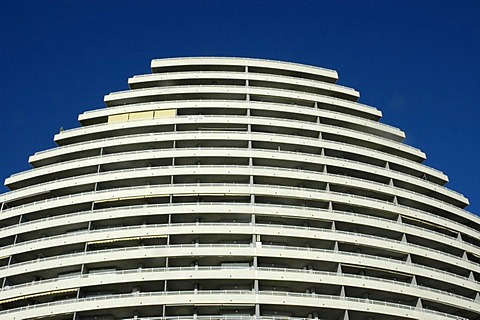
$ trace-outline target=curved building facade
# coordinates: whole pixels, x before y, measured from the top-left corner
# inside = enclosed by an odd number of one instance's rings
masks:
[[[28,159],[34,168],[8,177],[4,183],[12,190],[0,196],[0,319],[102,320],[215,319],[473,319],[480,317],[480,218],[464,210],[469,200],[446,187],[447,175],[422,164],[426,154],[401,142],[405,136],[401,130],[379,122],[381,111],[358,102],[359,92],[336,84],[337,72],[328,69],[276,61],[236,58],[177,58],[152,60],[152,74],[130,77],[129,90],[105,95],[106,107],[79,115],[80,128],[62,131],[53,138],[58,146],[35,154]]]

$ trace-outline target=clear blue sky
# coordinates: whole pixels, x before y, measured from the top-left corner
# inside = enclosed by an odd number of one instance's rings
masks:
[[[54,147],[52,137],[61,128],[77,127],[77,115],[84,111],[102,107],[104,95],[114,91],[127,89],[127,77],[149,72],[150,59],[177,56],[243,56],[285,60],[336,69],[340,76],[339,84],[352,87],[361,92],[360,102],[374,106],[384,112],[383,122],[399,127],[407,133],[406,142],[424,151],[428,157],[426,164],[441,170],[450,177],[449,187],[467,196],[471,201],[470,211],[480,214],[480,104],[477,96],[480,92],[480,1],[419,1],[415,0],[379,1],[302,1],[244,0],[194,1],[50,0],[0,0],[0,180],[30,167],[26,159],[34,152]]]

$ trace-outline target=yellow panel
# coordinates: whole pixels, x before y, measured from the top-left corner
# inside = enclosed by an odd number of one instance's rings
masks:
[[[144,111],[140,112],[136,112],[130,113],[129,118],[129,120],[138,120],[149,119],[153,119],[154,113],[153,111]]]
[[[112,115],[108,117],[108,123],[124,122],[128,121],[128,114],[118,114],[116,115]]]
[[[159,110],[155,111],[155,116],[153,116],[157,119],[158,118],[171,118],[176,116],[176,109],[167,109],[163,110]]]

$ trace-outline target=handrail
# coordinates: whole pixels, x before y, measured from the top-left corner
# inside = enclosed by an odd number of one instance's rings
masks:
[[[446,313],[423,308],[419,309],[408,305],[388,302],[379,300],[363,299],[359,298],[345,297],[333,295],[327,295],[308,293],[281,292],[269,291],[260,291],[257,293],[250,290],[200,290],[198,291],[173,291],[151,292],[139,292],[124,294],[115,294],[84,298],[77,298],[39,304],[31,305],[0,311],[0,315],[32,309],[55,306],[90,301],[99,301],[104,300],[140,297],[157,297],[176,295],[237,295],[235,294],[254,296],[259,296],[266,295],[284,297],[298,297],[349,301],[352,302],[391,307],[414,311],[419,311],[423,313],[438,315],[448,318],[460,320],[469,320],[465,318]]]
[[[319,96],[323,98],[329,99],[349,105],[357,107],[361,107],[367,109],[363,112],[370,114],[374,114],[375,115],[374,111],[380,112],[377,108],[364,104],[330,96],[328,96],[316,93],[304,92],[293,90],[277,88],[261,87],[251,87],[231,85],[189,85],[181,86],[177,85],[175,86],[146,88],[123,90],[109,93],[105,97],[111,96],[111,97],[127,93],[131,93],[151,91],[159,91],[167,89],[193,88],[215,88],[238,89],[244,89],[244,91],[255,89],[267,91],[277,91],[285,93],[296,94],[301,93],[305,95]],[[357,109],[350,107],[345,107],[353,110],[362,111]],[[310,99],[304,98],[296,98],[299,100],[308,100]],[[113,99],[112,101],[123,99],[126,99],[124,98]],[[270,94],[269,96],[275,96]],[[337,105],[340,107],[342,105]]]
[[[346,91],[350,91],[354,93],[358,93],[358,91],[352,88],[337,84],[318,80],[314,80],[306,78],[302,78],[285,75],[266,73],[253,72],[227,71],[177,71],[175,72],[154,73],[146,74],[134,75],[131,79],[145,78],[152,77],[158,77],[164,75],[173,75],[206,74],[215,74],[226,75],[230,74],[237,75],[243,75],[246,77],[245,80],[249,80],[251,75],[258,76],[263,76],[271,78],[284,78],[297,81],[300,80],[311,83],[308,87],[319,88],[312,85],[315,84],[319,84],[333,87],[337,87]],[[280,83],[284,83],[284,82],[274,81],[268,81],[271,82]],[[335,92],[340,92],[342,91],[336,90],[332,90]],[[231,78],[218,78],[221,79],[233,79]],[[240,77],[238,78],[234,78],[237,79],[244,80]],[[285,84],[291,84],[286,81]]]
[[[156,150],[141,150],[122,152],[104,155],[99,155],[76,159],[62,162],[62,164],[68,164],[86,161],[94,159],[99,159],[111,157],[117,157],[123,155],[128,155],[146,153],[159,153],[167,151],[175,151],[179,152],[191,150],[219,150],[250,151],[246,148],[220,147],[194,147],[192,148],[160,149]],[[413,179],[417,181],[431,185],[436,188],[440,188],[447,192],[451,192],[457,195],[464,197],[464,195],[456,191],[441,185],[436,184],[430,181],[405,173],[399,171],[389,170],[389,171],[407,176],[409,179]],[[386,171],[385,168],[361,162],[343,158],[339,158],[327,156],[322,156],[322,158],[359,165]],[[27,170],[13,174],[9,177],[14,177],[41,170],[58,167],[60,163],[56,163],[44,166]],[[266,149],[252,149],[251,152],[269,152],[290,154],[306,156],[304,153],[298,152],[282,150]],[[14,190],[4,193],[4,195],[23,190],[23,188],[18,190]],[[311,157],[314,155],[306,155]]]
[[[62,196],[36,201],[11,208],[4,209],[2,212],[4,213],[29,207],[32,207],[36,205],[71,198],[77,198],[82,196],[129,190],[150,190],[154,188],[163,188],[167,187],[171,188],[184,187],[207,187],[212,186],[239,187],[263,189],[262,188],[300,191],[322,193],[327,193],[339,196],[365,200],[386,205],[394,205],[390,202],[358,195],[347,194],[341,192],[329,191],[299,187],[295,187],[272,185],[256,184],[252,185],[248,184],[210,183],[188,183],[190,184],[185,184],[142,186],[126,187],[102,190],[84,192]],[[442,220],[454,225],[471,230],[474,233],[478,233],[478,230],[466,225],[422,210],[407,206],[397,204],[394,206],[416,212]],[[475,219],[479,219],[479,217],[467,211],[457,208],[460,211],[471,215]]]
[[[310,270],[287,268],[264,267],[240,266],[231,266],[202,266],[180,267],[166,267],[144,268],[108,271],[100,271],[93,273],[71,275],[48,279],[39,280],[6,287],[0,288],[0,292],[10,291],[22,288],[35,286],[50,283],[55,283],[77,279],[81,279],[97,277],[103,277],[106,275],[123,275],[145,273],[152,273],[184,271],[210,271],[233,270],[250,270],[287,273],[301,273],[328,276],[335,276],[345,278],[360,279],[396,285],[406,287],[413,287],[418,289],[445,295],[472,302],[476,300],[457,294],[442,290],[405,282],[375,277],[343,273],[314,270]]]
[[[74,180],[78,180],[82,178],[99,177],[123,173],[145,171],[150,173],[153,171],[163,171],[167,170],[171,172],[172,169],[181,168],[195,168],[200,170],[204,168],[237,168],[257,170],[258,169],[263,169],[279,171],[284,171],[306,173],[314,174],[320,176],[334,177],[342,179],[352,180],[365,183],[371,184],[374,186],[380,186],[389,189],[397,190],[403,192],[409,193],[424,199],[437,202],[454,209],[459,209],[459,207],[437,198],[411,190],[390,185],[370,180],[350,176],[346,177],[339,174],[333,174],[310,170],[262,166],[257,166],[227,165],[183,165],[177,166],[160,167],[144,167],[102,172],[70,177],[56,180],[52,183],[50,181],[10,192],[3,195],[5,195],[17,191],[22,191],[48,185],[57,184],[68,181]],[[395,192],[381,192],[370,187],[370,191],[377,193],[395,195]],[[298,179],[292,178],[292,180],[300,180]],[[173,176],[173,173],[168,174]]]
[[[233,60],[246,61],[265,62],[288,65],[290,66],[305,67],[314,70],[319,70],[328,72],[333,73],[337,73],[335,70],[322,67],[305,64],[293,62],[285,61],[281,61],[269,59],[252,58],[240,57],[220,57],[199,56],[195,57],[178,57],[162,58],[152,59],[152,65],[156,61],[161,61],[184,60],[207,60],[211,59],[220,60]],[[315,72],[311,74],[316,75]],[[242,65],[236,65],[241,67]],[[284,70],[283,68],[278,70]],[[217,65],[222,65],[221,63]]]
[[[256,132],[249,133],[246,131],[224,131],[226,132],[218,131],[182,131],[180,132],[165,132],[129,135],[98,139],[93,141],[87,141],[54,148],[36,152],[35,156],[46,153],[80,146],[92,144],[92,142],[109,142],[124,139],[153,136],[162,136],[173,135],[178,136],[182,134],[210,134],[214,133],[218,135],[223,133],[228,134],[259,135],[265,135],[288,138],[299,138],[298,136],[294,136],[283,134],[274,133]],[[360,150],[377,153],[386,156],[413,164],[436,172],[443,175],[441,171],[418,162],[391,154],[386,152],[360,146],[339,142],[327,140],[319,140],[318,138],[300,137],[304,140],[315,142],[328,142],[343,146],[350,147]]]
[[[391,243],[397,245],[401,245],[408,246],[427,251],[452,258],[461,260],[461,257],[442,251],[419,245],[411,243],[403,243],[397,240],[362,233],[311,227],[298,226],[292,225],[268,224],[262,224],[240,223],[231,222],[227,223],[186,223],[164,224],[134,225],[129,226],[108,228],[88,230],[80,230],[75,232],[40,238],[25,241],[3,246],[0,249],[0,255],[3,250],[7,250],[13,248],[17,248],[30,245],[36,243],[58,239],[75,238],[78,236],[83,235],[98,234],[106,232],[111,232],[140,229],[141,230],[147,229],[172,228],[188,226],[202,227],[205,226],[221,226],[254,227],[289,229],[310,231],[314,231],[321,233],[341,234],[346,235],[377,240],[387,243]],[[473,261],[466,262],[480,268],[480,264]],[[434,258],[428,257],[433,260],[439,260]],[[236,232],[232,232],[234,235]],[[409,253],[407,250],[405,253]]]
[[[322,127],[344,131],[351,133],[363,135],[369,138],[377,139],[384,143],[383,146],[394,149],[395,147],[400,148],[404,148],[408,150],[421,152],[420,149],[403,143],[366,132],[347,128],[341,126],[337,126],[309,121],[295,120],[291,119],[270,117],[258,116],[234,115],[202,115],[202,119],[229,118],[240,119],[244,119],[247,121],[238,121],[239,124],[255,124],[254,121],[258,119],[261,120],[266,120],[291,123],[295,123],[319,127],[317,131],[323,133]],[[80,131],[87,131],[87,132],[93,128],[105,127],[110,130],[111,124],[105,123],[101,123],[85,127],[79,127],[62,131],[59,135],[63,135]],[[186,119],[190,120],[191,115],[182,115],[174,117],[181,120]],[[345,134],[332,133],[337,135],[351,137]],[[271,125],[275,127],[290,128],[287,126],[279,126]],[[374,144],[382,144],[379,142],[370,142]],[[147,119],[152,121],[156,121],[159,119]],[[408,153],[409,151],[396,150]],[[358,139],[363,141],[369,141],[365,139]],[[395,146],[390,146],[387,144],[392,144]],[[63,138],[68,139],[69,137]]]
[[[229,247],[238,248],[259,248],[252,245],[254,244],[220,244],[191,244],[159,245],[139,246],[125,247],[109,249],[103,249],[92,251],[80,252],[31,260],[21,262],[0,267],[0,271],[16,268],[27,265],[31,265],[45,261],[53,261],[75,257],[88,256],[97,254],[101,255],[106,253],[141,250],[158,249],[183,248],[225,248]],[[387,262],[396,263],[405,266],[409,266],[443,274],[447,276],[476,284],[480,284],[480,282],[478,281],[443,270],[415,263],[407,262],[401,260],[389,258],[366,254],[354,253],[356,252],[339,251],[307,247],[284,246],[278,245],[270,245],[262,244],[261,248],[284,250],[319,252],[330,254],[334,254],[340,256],[358,257],[377,260]]]
[[[69,218],[82,215],[95,214],[101,212],[107,213],[122,210],[128,210],[144,208],[153,208],[179,206],[199,206],[203,205],[207,206],[216,205],[227,205],[251,207],[262,207],[285,208],[292,209],[309,210],[313,211],[314,209],[306,207],[302,207],[290,205],[266,204],[262,204],[256,203],[255,205],[238,203],[224,203],[220,202],[216,203],[206,202],[201,203],[190,203],[186,204],[182,203],[153,204],[145,205],[139,205],[98,209],[78,212],[66,214],[28,221],[0,228],[0,232],[4,232],[11,229],[33,224],[60,219]],[[392,223],[392,220],[379,217],[344,211],[332,210],[331,212],[336,214],[354,216],[381,221],[385,223]],[[407,225],[407,227],[423,232],[436,234],[434,235],[445,237],[452,241],[459,241],[458,238],[432,230],[413,225]],[[468,242],[460,241],[462,243],[470,246],[480,251],[480,247]],[[315,212],[317,212],[322,209],[315,209]]]
[[[149,105],[156,104],[154,105],[164,104],[177,104],[194,103],[223,102],[233,104],[245,104],[249,106],[256,104],[264,104],[260,101],[245,101],[221,99],[187,99],[185,100],[159,101],[149,102],[144,102],[126,105],[113,106],[106,108],[97,109],[84,111],[83,114],[93,113],[118,109],[127,107],[136,106]],[[380,122],[350,114],[324,109],[313,109],[315,108],[299,105],[294,105],[276,102],[269,102],[268,105],[284,106],[307,110],[310,111],[325,112],[332,113],[343,116],[369,122],[376,125],[388,127],[389,129],[393,129],[401,132],[400,128],[384,123]]]

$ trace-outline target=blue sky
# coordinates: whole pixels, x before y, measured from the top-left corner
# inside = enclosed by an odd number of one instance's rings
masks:
[[[419,1],[415,0],[381,1],[282,1],[262,0],[182,1],[62,0],[0,0],[0,111],[2,119],[0,126],[0,181],[12,174],[30,168],[27,158],[37,151],[54,147],[53,136],[61,127],[70,128],[78,126],[77,115],[87,110],[103,107],[103,96],[109,92],[127,89],[127,77],[149,72],[150,59],[177,56],[238,56],[285,60],[336,69],[340,76],[339,84],[355,88],[361,93],[360,102],[377,107],[385,114],[382,122],[399,127],[408,134],[405,142],[419,148],[427,154],[427,164],[444,172],[450,177],[449,187],[467,196],[471,201],[470,211],[480,214],[480,105],[477,95],[480,91],[480,1]]]

